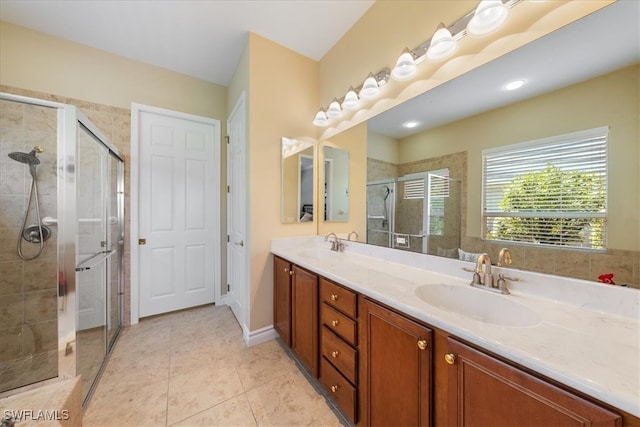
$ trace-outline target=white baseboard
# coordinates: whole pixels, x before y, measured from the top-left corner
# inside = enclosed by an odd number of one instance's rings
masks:
[[[272,325],[253,331],[249,331],[243,327],[243,338],[247,346],[250,347],[272,340],[277,337],[277,333]]]

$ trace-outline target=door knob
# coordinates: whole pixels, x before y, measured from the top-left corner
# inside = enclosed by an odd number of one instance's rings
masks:
[[[242,247],[244,246],[244,244],[243,240],[242,240],[238,242],[234,242],[234,244]]]
[[[142,238],[138,239],[139,246],[140,245],[146,245],[146,238]]]

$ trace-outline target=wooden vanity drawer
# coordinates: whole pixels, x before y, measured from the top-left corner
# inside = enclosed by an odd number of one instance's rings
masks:
[[[354,346],[357,346],[357,323],[353,320],[331,307],[325,303],[321,303],[321,324],[323,324]]]
[[[341,372],[351,383],[356,384],[357,360],[357,351],[352,347],[336,335],[324,325],[321,332],[321,354]]]
[[[320,278],[320,300],[336,308],[354,319],[357,317],[357,295],[352,291],[343,287],[333,283],[324,278]]]
[[[320,376],[319,381],[327,391],[332,399],[341,409],[346,416],[355,424],[356,422],[356,389],[340,374],[338,370],[325,359],[321,357]]]

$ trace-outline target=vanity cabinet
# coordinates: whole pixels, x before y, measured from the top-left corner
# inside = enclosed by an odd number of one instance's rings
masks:
[[[432,333],[431,329],[377,303],[362,296],[359,302],[361,311],[360,324],[360,415],[362,425],[384,425],[421,426],[431,425],[432,383]]]
[[[296,265],[292,265],[291,269],[292,273],[291,288],[291,347],[298,359],[308,370],[314,377],[318,378],[318,357],[319,353],[318,346],[318,330],[319,326],[318,319],[318,277],[316,274],[306,270]]]
[[[449,337],[447,341],[447,352],[444,357],[448,366],[447,415],[447,425],[452,426],[575,426],[622,426],[622,419],[619,415],[514,367]]]
[[[275,256],[274,261],[273,301],[274,303],[274,328],[281,338],[284,343],[291,348],[291,309],[292,305],[291,296],[291,287],[293,272],[291,263],[285,259]]]
[[[283,259],[274,256],[274,327],[302,365],[311,373],[350,422],[359,426],[382,425],[509,426],[603,426],[640,425],[637,417],[610,408],[528,370],[465,343],[443,330],[433,328],[398,311]]]
[[[319,381],[349,420],[355,424],[357,420],[358,411],[357,398],[358,377],[357,373],[358,359],[357,294],[352,291],[321,277],[320,282],[321,363]]]

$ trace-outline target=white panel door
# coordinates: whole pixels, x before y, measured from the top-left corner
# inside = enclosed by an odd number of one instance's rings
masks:
[[[152,112],[142,111],[139,117],[139,150],[140,154],[138,234],[141,240],[139,247],[139,315],[143,317],[214,302],[215,288],[215,275],[213,258],[215,253],[215,235],[218,231],[213,220],[214,203],[219,194],[219,189],[214,187],[214,172],[215,126],[211,124]]]
[[[227,129],[229,137],[227,148],[227,181],[228,185],[227,202],[227,230],[228,234],[227,257],[227,270],[228,290],[227,299],[235,316],[244,330],[248,330],[246,299],[249,291],[246,254],[248,249],[246,231],[247,210],[246,171],[245,103],[243,94],[233,110],[227,123]]]

